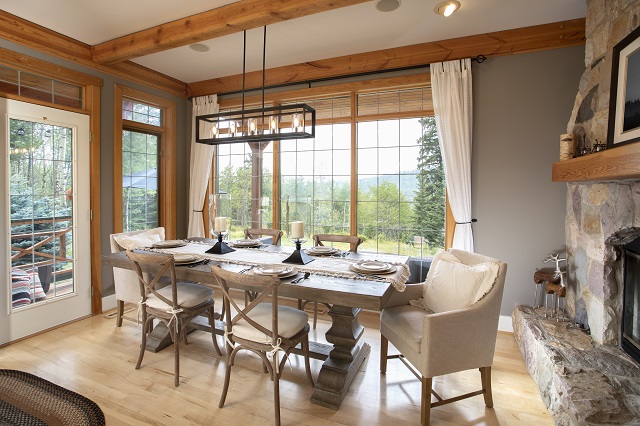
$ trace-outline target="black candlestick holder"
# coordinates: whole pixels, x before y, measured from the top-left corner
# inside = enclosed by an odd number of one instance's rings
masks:
[[[314,259],[306,254],[301,248],[302,243],[306,242],[306,239],[294,238],[288,239],[294,243],[295,243],[296,248],[293,252],[288,258],[283,261],[283,263],[286,263],[302,265],[312,262]]]
[[[227,245],[223,240],[224,233],[222,232],[218,232],[217,234],[218,242],[210,249],[206,251],[206,253],[213,254],[224,254],[232,252],[236,251],[235,250]]]

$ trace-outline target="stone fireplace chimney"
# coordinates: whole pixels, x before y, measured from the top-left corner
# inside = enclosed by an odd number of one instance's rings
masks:
[[[614,246],[606,244],[607,239],[620,230],[640,226],[640,181],[622,180],[618,181],[579,183],[569,183],[567,194],[566,236],[568,260],[567,267],[567,311],[580,323],[590,329],[592,337],[597,344],[619,344],[622,309],[622,283],[616,268],[618,254]],[[576,135],[578,146],[591,146],[596,143],[605,143],[607,139],[612,52],[614,46],[640,25],[640,0],[587,0],[585,61],[586,69],[581,79],[577,96],[567,131]]]

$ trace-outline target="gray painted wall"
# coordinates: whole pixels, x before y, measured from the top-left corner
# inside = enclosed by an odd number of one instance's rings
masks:
[[[152,94],[176,101],[177,105],[177,152],[176,156],[177,210],[177,237],[186,237],[187,229],[187,212],[188,194],[185,190],[188,186],[189,158],[187,132],[187,111],[191,109],[190,103],[186,99],[177,97],[134,83],[55,57],[0,39],[0,47],[11,50],[68,68],[76,70],[101,78],[104,82],[101,91],[101,179],[101,227],[100,232],[102,253],[110,253],[109,236],[113,231],[113,184],[113,141],[114,85],[119,84],[131,87]],[[102,268],[101,281],[103,297],[114,294],[112,270],[108,268]]]
[[[494,58],[473,66],[473,93],[474,115],[472,172],[472,215],[479,220],[473,227],[476,252],[498,258],[508,263],[508,268],[501,314],[510,316],[516,303],[532,304],[534,296],[533,274],[537,268],[548,266],[541,262],[551,251],[565,250],[566,184],[551,182],[551,164],[559,159],[559,135],[566,131],[581,76],[584,70],[584,46]]]
[[[540,260],[552,251],[564,248],[564,229],[566,184],[551,182],[551,164],[559,157],[559,135],[565,132],[583,69],[584,46],[549,51],[494,58],[473,67],[474,111],[474,137],[472,174],[473,214],[479,221],[474,226],[476,252],[502,259],[509,264],[502,314],[510,315],[516,303],[532,303],[534,286],[531,278],[536,267],[544,266]],[[191,104],[187,101],[0,39],[0,47],[12,50],[102,78],[101,115],[101,247],[103,254],[110,251],[108,238],[113,229],[113,213],[111,208],[113,171],[113,84],[122,84],[177,101],[177,237],[187,237],[187,202],[190,119]],[[103,296],[113,294],[113,282],[110,268],[103,268],[102,275]]]

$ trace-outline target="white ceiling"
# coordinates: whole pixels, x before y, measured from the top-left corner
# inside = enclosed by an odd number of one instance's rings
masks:
[[[401,7],[395,11],[384,13],[376,10],[374,1],[295,19],[268,26],[266,68],[281,66],[346,55],[535,25],[586,17],[586,0],[460,0],[463,7],[447,19],[433,13],[433,8],[440,0],[401,0]],[[88,0],[0,0],[1,9],[85,43],[92,45],[160,24],[235,2],[227,0],[112,0],[108,1]],[[242,73],[242,32],[203,42],[211,48],[208,52],[198,53],[186,46],[134,59],[134,62],[188,83]],[[247,72],[262,69],[262,28],[247,31]]]

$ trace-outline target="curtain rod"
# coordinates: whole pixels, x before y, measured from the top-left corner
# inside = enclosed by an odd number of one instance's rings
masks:
[[[244,90],[245,93],[249,93],[257,91],[275,89],[303,85],[307,85],[309,89],[312,84],[323,82],[340,80],[344,79],[361,77],[380,74],[384,74],[393,72],[406,71],[420,69],[429,69],[429,64],[424,65],[416,65],[391,69],[374,71],[370,71],[347,75],[321,78],[296,82],[277,84],[268,86],[264,86],[246,90]],[[217,94],[218,97],[239,94],[243,93],[243,90],[236,90]],[[472,62],[482,63],[488,58],[482,54],[475,57],[471,58]],[[189,97],[190,101],[193,97]]]

